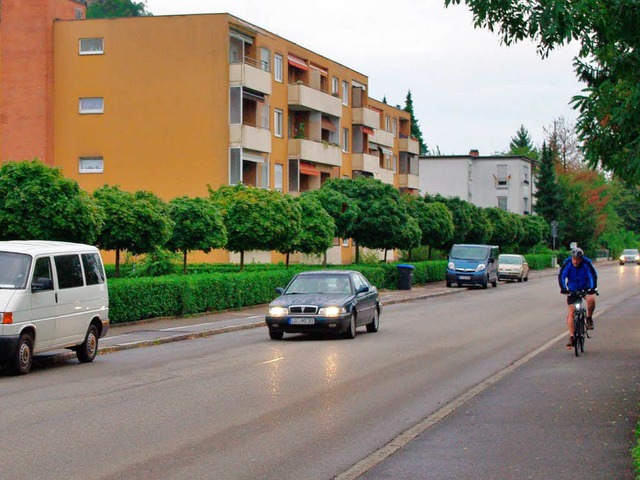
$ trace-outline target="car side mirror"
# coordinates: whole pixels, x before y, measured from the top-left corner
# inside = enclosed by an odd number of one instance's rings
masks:
[[[278,287],[274,290],[280,295],[282,295],[284,292],[284,288],[280,287]]]
[[[369,287],[367,286],[362,286],[358,288],[356,292],[356,295],[363,293],[365,293],[369,291]]]

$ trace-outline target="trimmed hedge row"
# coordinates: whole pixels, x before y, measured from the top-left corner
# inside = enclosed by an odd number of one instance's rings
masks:
[[[319,266],[295,265],[288,269],[283,266],[262,268],[248,268],[242,272],[236,270],[220,268],[221,272],[213,268],[210,273],[203,273],[184,275],[171,275],[156,277],[109,278],[108,282],[110,301],[110,316],[112,323],[124,323],[158,317],[173,317],[197,314],[269,303],[276,296],[275,287],[285,287],[293,276],[303,270],[326,268],[359,271],[374,285],[381,289],[396,290],[398,285],[399,272],[396,264],[384,263],[372,265],[368,264],[324,267]],[[445,280],[447,260],[411,262],[414,267],[412,283],[417,285]],[[551,263],[551,255],[526,255],[532,269],[547,268]]]

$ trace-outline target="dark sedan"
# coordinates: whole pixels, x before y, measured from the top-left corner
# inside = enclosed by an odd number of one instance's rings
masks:
[[[284,333],[340,333],[344,338],[355,339],[357,326],[366,325],[367,332],[377,332],[379,327],[379,318],[381,307],[378,291],[361,273],[354,271],[310,271],[297,274],[285,288],[275,289],[281,295],[270,303],[266,321],[271,339],[277,340],[282,339]]]

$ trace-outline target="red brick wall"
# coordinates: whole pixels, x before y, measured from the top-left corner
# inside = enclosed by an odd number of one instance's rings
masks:
[[[0,161],[32,159],[37,157],[49,164],[53,164],[53,35],[53,19],[75,19],[77,9],[81,9],[84,17],[85,6],[76,0],[1,0],[0,5]]]

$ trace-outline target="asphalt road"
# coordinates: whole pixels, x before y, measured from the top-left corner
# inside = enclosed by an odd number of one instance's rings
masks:
[[[0,440],[2,447],[0,477],[10,479],[148,479],[328,479],[340,475],[412,427],[564,332],[564,299],[560,296],[553,277],[542,277],[525,283],[501,284],[497,289],[465,290],[457,294],[386,306],[383,312],[380,332],[371,335],[362,328],[354,341],[285,335],[285,341],[270,341],[265,327],[191,340],[100,355],[93,364],[79,364],[74,359],[51,367],[39,366],[27,377],[0,376]],[[601,267],[600,308],[605,313],[640,290],[640,269]],[[390,467],[391,457],[370,465],[369,478],[378,478],[373,469]],[[529,362],[503,378],[520,379]],[[597,334],[587,345],[590,353],[599,351]],[[560,346],[561,362],[577,362]],[[463,403],[448,419],[458,418],[470,403]],[[503,439],[505,445],[520,440],[519,436]],[[412,442],[399,450],[408,452]],[[605,321],[596,328],[607,330]],[[424,471],[417,465],[416,475]],[[449,438],[461,438],[461,432]],[[462,476],[440,478],[474,478]]]

